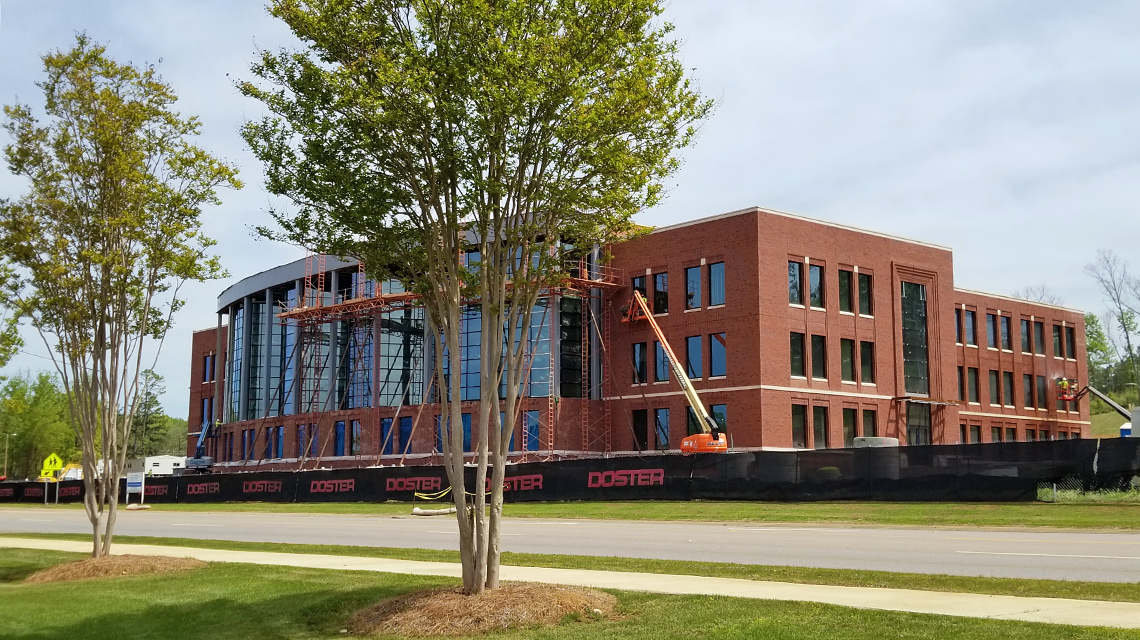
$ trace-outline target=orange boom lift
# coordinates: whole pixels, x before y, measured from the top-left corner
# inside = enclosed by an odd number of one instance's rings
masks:
[[[684,370],[650,311],[644,298],[639,291],[634,290],[631,302],[625,310],[623,321],[631,324],[643,320],[647,321],[658,339],[672,368],[674,374],[682,388],[690,405],[697,417],[698,424],[701,432],[684,438],[681,443],[681,450],[683,454],[698,453],[710,453],[726,452],[728,448],[726,438],[719,425],[707,412]]]

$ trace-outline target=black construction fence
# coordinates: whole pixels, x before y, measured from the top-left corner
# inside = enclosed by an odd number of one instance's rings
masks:
[[[508,466],[504,484],[505,501],[718,500],[798,501],[845,500],[876,501],[1026,501],[1036,500],[1038,483],[1075,480],[1088,491],[1127,487],[1140,472],[1140,438],[788,451],[740,452],[689,456],[651,455],[515,464]],[[145,479],[145,503],[255,501],[308,502],[354,502],[415,501],[415,493],[434,494],[450,486],[442,466],[410,466],[288,472],[265,472],[154,477]],[[85,488],[81,480],[56,483],[0,482],[0,502],[45,502],[71,502],[82,501]],[[467,491],[474,490],[475,469],[467,467]],[[119,494],[125,496],[125,480]]]

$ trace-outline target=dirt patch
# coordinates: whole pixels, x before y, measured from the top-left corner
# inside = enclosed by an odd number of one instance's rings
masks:
[[[598,620],[613,617],[617,598],[607,593],[587,588],[525,583],[507,583],[498,589],[473,596],[464,596],[460,589],[441,589],[407,594],[381,602],[354,615],[350,624],[351,631],[358,635],[391,634],[410,637],[476,635],[513,628],[526,628],[557,625],[571,615],[582,621]]]
[[[28,583],[44,583],[96,578],[190,570],[205,567],[206,563],[197,559],[160,556],[128,555],[107,556],[100,558],[88,558],[83,560],[61,564],[33,573],[24,580]]]

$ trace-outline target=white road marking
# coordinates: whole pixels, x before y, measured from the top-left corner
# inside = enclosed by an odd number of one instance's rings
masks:
[[[1004,552],[970,551],[962,550],[958,550],[957,553],[965,554],[988,555],[1020,556],[1027,557],[1043,557],[1066,558],[1093,559],[1112,559],[1135,560],[1140,560],[1140,557],[1126,556],[1083,555],[1071,554],[1050,554],[1038,553]]]

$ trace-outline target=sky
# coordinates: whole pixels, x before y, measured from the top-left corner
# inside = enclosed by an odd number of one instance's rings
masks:
[[[1006,295],[1033,285],[1047,285],[1066,306],[1099,313],[1105,308],[1094,282],[1082,271],[1100,249],[1111,249],[1135,264],[1140,258],[1140,145],[1140,3],[1131,1],[877,0],[672,0],[663,17],[675,25],[683,59],[702,92],[718,102],[693,146],[680,152],[684,165],[670,180],[666,201],[638,216],[637,222],[658,227],[756,205],[947,246],[955,252],[955,286]],[[233,81],[253,78],[248,68],[258,50],[299,47],[301,43],[265,10],[263,0],[0,0],[0,103],[42,105],[40,55],[73,46],[75,32],[84,31],[118,61],[153,62],[179,96],[178,111],[202,119],[201,147],[239,167],[245,189],[221,191],[222,205],[203,210],[204,232],[214,239],[230,278],[183,287],[187,304],[178,314],[155,368],[165,378],[167,414],[184,418],[188,411],[191,332],[216,325],[216,295],[238,279],[305,255],[300,249],[255,238],[251,226],[268,223],[267,207],[285,205],[264,191],[262,169],[237,132],[243,122],[266,114],[260,104],[237,94]],[[35,334],[25,330],[26,347],[0,374],[51,369],[46,348]],[[0,170],[0,197],[17,198],[27,186]]]

